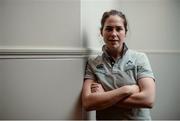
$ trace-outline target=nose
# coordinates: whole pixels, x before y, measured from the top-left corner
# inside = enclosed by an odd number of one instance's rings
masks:
[[[117,35],[117,33],[115,29],[114,28],[111,34],[112,37],[116,37]]]

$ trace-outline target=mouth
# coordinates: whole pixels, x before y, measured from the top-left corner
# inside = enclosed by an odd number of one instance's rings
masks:
[[[110,42],[116,42],[120,40],[118,40],[107,40]]]
[[[111,44],[113,46],[118,44],[120,42],[117,40],[108,40],[110,46]]]

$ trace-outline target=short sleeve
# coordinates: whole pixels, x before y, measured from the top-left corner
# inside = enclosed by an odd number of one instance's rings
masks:
[[[96,77],[93,70],[91,65],[91,61],[89,59],[86,64],[84,78],[84,80],[89,79],[96,80]]]
[[[151,67],[149,60],[146,54],[142,53],[141,52],[138,56],[137,61],[136,59],[137,63],[137,77],[138,81],[140,78],[144,78],[149,77],[154,79],[155,81],[155,78],[152,70]]]

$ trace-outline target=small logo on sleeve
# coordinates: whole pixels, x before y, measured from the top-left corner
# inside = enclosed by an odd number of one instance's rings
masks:
[[[100,64],[95,67],[98,69],[103,69],[104,68],[103,65],[104,64]]]

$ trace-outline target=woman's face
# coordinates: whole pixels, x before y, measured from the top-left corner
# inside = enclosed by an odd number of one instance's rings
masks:
[[[115,50],[122,50],[122,46],[125,39],[126,34],[124,24],[124,20],[120,17],[117,15],[112,15],[110,16],[106,19],[106,20],[104,24],[104,26],[101,33],[103,37],[105,43],[108,48],[108,49]]]

